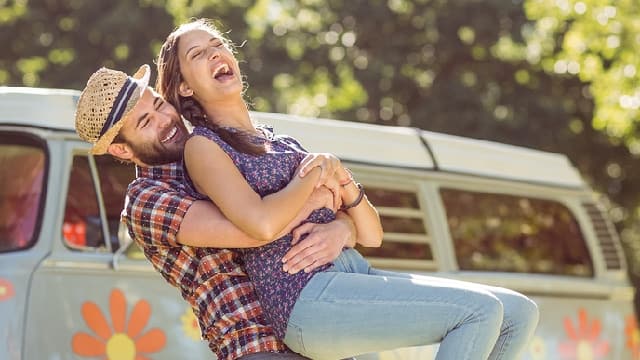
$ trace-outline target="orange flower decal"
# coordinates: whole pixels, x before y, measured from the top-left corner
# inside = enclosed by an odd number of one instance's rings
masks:
[[[150,330],[142,335],[142,331],[146,325],[151,315],[151,308],[147,300],[140,300],[134,306],[127,324],[126,320],[127,306],[124,294],[118,288],[111,291],[109,303],[112,325],[112,329],[100,309],[95,303],[88,301],[83,304],[81,309],[82,315],[88,327],[94,332],[96,336],[91,335],[84,332],[77,332],[72,339],[72,349],[75,354],[86,357],[93,357],[100,356],[105,360],[150,360],[144,355],[159,351],[166,345],[166,337],[162,330],[155,328]]]
[[[627,341],[626,342],[626,347],[631,350],[632,355],[632,359],[636,360],[640,360],[640,330],[639,332],[636,316],[633,314],[626,318],[626,322],[625,331]]]
[[[1,278],[0,279],[0,301],[8,300],[13,297],[15,293],[14,290],[12,283],[8,280]]]
[[[583,309],[579,309],[578,316],[578,322],[575,327],[570,317],[564,317],[564,325],[566,333],[569,339],[559,344],[559,353],[563,359],[587,360],[604,358],[610,352],[610,346],[608,341],[599,339],[602,328],[600,320],[596,319],[589,321],[587,312]]]
[[[181,317],[181,319],[183,330],[188,337],[196,341],[201,341],[201,333],[198,321],[191,308],[187,308],[185,312]]]

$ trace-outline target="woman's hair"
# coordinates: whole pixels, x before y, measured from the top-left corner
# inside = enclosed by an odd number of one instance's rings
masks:
[[[178,49],[180,38],[183,34],[196,30],[206,31],[222,41],[225,47],[233,49],[231,42],[207,19],[199,19],[181,25],[169,34],[162,46],[156,62],[158,74],[156,85],[156,89],[163,98],[170,103],[194,126],[200,126],[207,127],[214,131],[227,143],[237,150],[246,153],[254,155],[264,154],[266,150],[263,145],[258,145],[250,141],[249,135],[241,131],[232,131],[219,126],[208,120],[202,105],[192,96],[186,97],[179,95],[179,88],[183,79],[180,68]]]

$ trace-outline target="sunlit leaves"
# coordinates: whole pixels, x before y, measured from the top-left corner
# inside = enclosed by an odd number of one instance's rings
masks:
[[[61,65],[63,66],[67,65],[73,61],[76,55],[75,49],[71,48],[56,48],[58,49],[53,49],[49,52],[48,56],[48,60],[53,64]]]
[[[22,17],[27,14],[28,8],[27,9],[28,1],[26,0],[13,0],[15,1],[7,0],[8,4],[4,3],[0,4],[0,24],[10,24],[14,22]]]
[[[640,75],[636,70],[640,65],[640,43],[638,36],[640,32],[640,3],[634,0],[526,0],[525,5],[526,15],[536,23],[535,30],[526,36],[528,44],[541,44],[544,39],[559,38],[563,42],[556,47],[542,47],[541,57],[552,61],[542,61],[545,71],[576,76],[581,80],[590,84],[595,106],[593,117],[593,128],[604,131],[611,136],[622,139],[630,146],[640,134],[636,130],[640,121]]]
[[[22,74],[22,80],[25,85],[30,86],[34,86],[38,85],[39,81],[39,73],[43,71],[47,68],[48,64],[45,58],[38,56],[28,58],[24,58],[17,61],[16,66]]]

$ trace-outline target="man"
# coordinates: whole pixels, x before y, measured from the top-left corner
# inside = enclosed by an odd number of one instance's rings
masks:
[[[275,338],[271,329],[266,323],[250,281],[243,272],[242,265],[235,252],[224,248],[256,247],[264,244],[247,236],[230,223],[211,202],[205,199],[195,199],[187,195],[188,180],[184,175],[181,163],[183,147],[189,133],[180,116],[173,107],[148,87],[149,67],[144,64],[132,78],[119,71],[103,68],[91,76],[79,99],[76,115],[76,130],[80,137],[93,144],[91,152],[95,154],[109,154],[136,165],[137,177],[129,186],[123,216],[132,237],[143,250],[146,257],[170,284],[179,288],[183,297],[190,303],[199,322],[203,336],[218,359],[262,359],[273,358],[294,359],[302,357],[288,352],[285,346]],[[354,246],[354,225],[347,216],[341,215],[336,221],[328,224],[306,225],[305,231],[310,233],[285,256],[283,270],[293,273],[323,265],[337,257],[344,246]],[[310,199],[307,205],[285,231],[289,231],[313,210],[332,200],[331,195],[320,189]],[[336,157],[318,155],[308,157],[306,167],[322,166],[324,176],[329,176],[338,164]],[[303,234],[293,231],[295,241]]]

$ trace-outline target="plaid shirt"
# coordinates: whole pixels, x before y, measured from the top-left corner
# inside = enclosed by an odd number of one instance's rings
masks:
[[[143,250],[146,257],[170,284],[180,289],[182,296],[191,306],[199,322],[201,332],[218,359],[235,359],[241,356],[258,352],[284,352],[287,348],[275,338],[271,327],[267,325],[252,285],[243,270],[241,260],[233,250],[191,247],[177,243],[176,238],[182,220],[190,207],[197,199],[187,195],[188,188],[181,164],[174,163],[150,168],[137,167],[137,178],[129,185],[123,216],[131,236]]]

